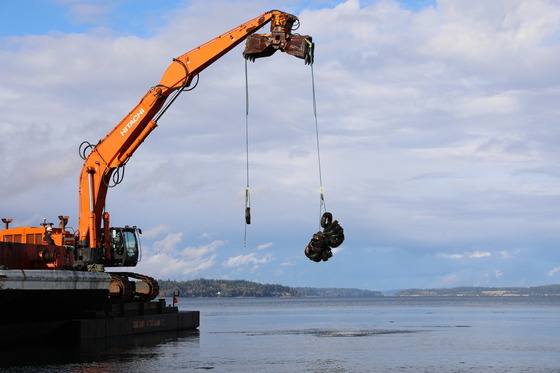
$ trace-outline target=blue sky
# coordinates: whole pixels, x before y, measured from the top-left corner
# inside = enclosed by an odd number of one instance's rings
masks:
[[[0,3],[2,22],[0,29],[1,35],[15,35],[20,36],[33,34],[62,33],[86,33],[93,28],[104,27],[108,28],[119,35],[139,35],[145,37],[152,35],[160,21],[169,12],[186,2],[177,0],[157,1],[134,0],[114,1],[101,0],[97,1],[30,0],[24,3],[4,1]]]
[[[154,36],[159,26],[166,18],[171,16],[176,8],[184,7],[192,2],[181,0],[167,0],[163,1],[145,0],[103,0],[91,1],[69,0],[28,0],[24,3],[12,1],[0,1],[0,34],[14,36],[60,32],[65,33],[84,33],[98,27],[106,27],[119,35],[133,35],[145,37]],[[320,1],[287,1],[292,11],[300,11],[306,9],[319,9],[341,3],[341,1],[328,0]],[[402,7],[414,11],[418,11],[426,7],[435,5],[435,0],[408,0],[398,2]],[[372,1],[362,1],[362,5],[366,6]]]
[[[416,287],[491,286],[531,286],[560,282],[560,181],[557,119],[559,115],[560,4],[546,0],[334,1],[283,1],[281,9],[300,17],[299,33],[312,35],[317,44],[314,68],[320,133],[322,172],[327,206],[345,229],[346,241],[326,264],[308,261],[302,251],[319,227],[318,177],[309,67],[289,56],[278,54],[249,65],[251,142],[250,160],[253,221],[244,247],[245,137],[244,64],[239,46],[201,74],[199,86],[177,100],[127,166],[125,182],[110,191],[107,206],[115,225],[137,225],[143,229],[143,260],[136,270],[158,278],[186,280],[200,277],[238,279],[295,286],[352,287],[380,290]],[[66,214],[76,226],[78,174],[82,165],[76,148],[84,140],[95,142],[109,132],[161,76],[171,59],[278,5],[271,1],[142,1],[32,0],[24,2],[0,1],[0,167],[2,173],[0,215],[14,219],[15,225],[34,225]]]

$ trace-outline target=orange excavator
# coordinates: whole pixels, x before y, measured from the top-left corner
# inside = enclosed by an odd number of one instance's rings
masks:
[[[60,223],[57,227],[45,220],[40,226],[9,228],[12,219],[2,219],[6,228],[0,231],[0,269],[45,269],[102,272],[107,267],[134,267],[140,259],[139,229],[135,226],[111,227],[109,214],[106,210],[106,195],[111,184],[120,182],[122,170],[138,147],[157,126],[157,122],[181,92],[189,87],[198,74],[240,43],[247,41],[243,55],[248,60],[269,56],[279,50],[304,60],[306,64],[313,62],[314,45],[311,37],[291,33],[300,25],[297,17],[274,9],[254,18],[174,59],[157,85],[151,87],[140,101],[98,144],[82,143],[80,150],[84,163],[79,179],[79,211],[77,232],[67,230],[68,216],[59,216]],[[150,300],[155,298],[159,291],[157,281],[147,276],[125,272],[113,272],[110,293],[113,299],[133,299]],[[270,34],[255,34],[258,29],[270,22]]]

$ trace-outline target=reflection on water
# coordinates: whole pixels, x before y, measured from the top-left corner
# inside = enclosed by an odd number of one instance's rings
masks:
[[[296,330],[282,330],[260,331],[244,331],[222,332],[211,332],[211,334],[243,334],[247,336],[268,336],[291,335],[309,335],[317,337],[345,337],[349,338],[392,334],[401,334],[422,332],[424,330],[384,330],[380,329],[366,330],[362,329],[358,330],[341,330],[319,329],[300,329]]]
[[[140,335],[93,339],[84,341],[79,345],[73,346],[41,345],[28,348],[19,346],[0,350],[0,368],[31,366],[56,365],[79,364],[98,362],[109,363],[113,361],[140,360],[151,359],[158,356],[161,352],[161,348],[176,344],[194,345],[198,346],[200,339],[199,330],[193,331],[182,331],[144,334]]]
[[[191,343],[198,343],[200,334],[198,330],[192,331],[177,331],[158,333],[152,333],[139,335],[118,337],[114,338],[108,338],[85,341],[79,348],[82,353],[98,353],[106,351],[113,351],[116,349],[124,351],[129,350],[148,349],[157,347],[159,345],[175,342],[183,342],[187,341]]]

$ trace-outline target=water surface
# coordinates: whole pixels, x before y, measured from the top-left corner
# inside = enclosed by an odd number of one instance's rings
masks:
[[[97,341],[86,346],[72,348],[51,346],[30,351],[16,350],[0,353],[2,371],[15,372],[178,372],[182,371],[243,372],[560,372],[560,297],[381,297],[377,298],[218,298],[179,299],[181,310],[201,310],[201,325],[198,332],[172,333]]]

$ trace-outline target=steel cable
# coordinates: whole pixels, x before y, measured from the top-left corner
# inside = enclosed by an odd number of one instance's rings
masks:
[[[245,59],[245,99],[246,103],[245,122],[245,126],[246,154],[246,179],[245,202],[245,218],[244,241],[244,247],[246,247],[247,239],[247,227],[251,220],[250,211],[250,198],[249,175],[249,97],[248,76],[247,59]]]
[[[319,216],[322,216],[323,213],[326,212],[326,202],[325,202],[323,185],[322,174],[321,160],[319,135],[318,120],[316,102],[315,80],[314,76],[313,61],[310,64],[311,69],[312,91],[312,101],[314,118],[315,122],[316,138],[317,156],[318,166],[318,171],[320,191],[320,207]]]

